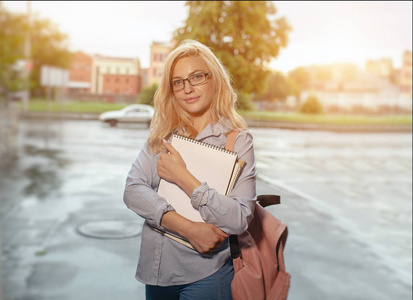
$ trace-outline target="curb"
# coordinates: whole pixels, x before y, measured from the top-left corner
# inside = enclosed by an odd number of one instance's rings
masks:
[[[98,113],[78,113],[56,112],[50,113],[44,112],[21,112],[20,115],[21,118],[24,119],[47,120],[45,119],[56,120],[98,120],[98,118],[100,114]]]

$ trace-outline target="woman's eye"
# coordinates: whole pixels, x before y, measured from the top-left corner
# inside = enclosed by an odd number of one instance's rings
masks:
[[[180,85],[182,82],[182,80],[175,80],[174,82],[173,80],[173,85]]]

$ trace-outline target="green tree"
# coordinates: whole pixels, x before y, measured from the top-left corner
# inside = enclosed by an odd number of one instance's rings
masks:
[[[302,91],[310,88],[311,86],[311,76],[307,68],[305,67],[298,67],[288,72],[288,76],[293,80],[295,81],[298,86],[299,90]]]
[[[266,94],[268,100],[273,101],[285,101],[288,96],[292,95],[296,96],[299,94],[299,90],[297,84],[291,79],[280,72],[273,72],[268,78],[268,88]]]
[[[270,60],[278,56],[280,48],[288,46],[288,32],[292,29],[284,17],[276,19],[275,15],[277,11],[272,1],[187,1],[185,5],[189,7],[189,13],[185,25],[174,32],[174,37],[178,43],[183,40],[188,39],[197,40],[211,48],[217,56],[227,68],[232,76],[236,90],[245,93],[255,93],[261,91],[268,72],[266,67]]]
[[[288,96],[298,96],[300,91],[299,87],[296,82],[289,77],[280,72],[276,71],[270,74],[267,78],[265,88],[253,98],[256,100],[264,100],[276,102],[277,101],[285,101]]]
[[[57,26],[47,19],[42,19],[35,17],[31,25],[31,31],[30,35],[31,39],[31,45],[33,65],[32,78],[34,85],[33,87],[40,87],[40,72],[41,66],[46,65],[68,69],[70,66],[72,55],[68,48],[68,36],[58,30]]]
[[[23,82],[19,75],[19,73],[16,67],[18,60],[23,58],[24,50],[23,46],[24,44],[25,33],[27,33],[28,29],[27,25],[23,16],[10,13],[0,4],[0,98],[3,98],[9,92],[18,91],[21,87]]]
[[[313,70],[314,75],[314,79],[320,81],[327,81],[332,80],[333,76],[333,74],[332,69],[330,65],[320,65],[318,66],[314,66],[314,72]]]
[[[304,102],[300,108],[300,112],[308,114],[319,114],[323,112],[323,106],[315,96],[309,96],[305,102]]]
[[[47,65],[64,68],[68,68],[70,65],[71,54],[68,48],[68,36],[58,30],[57,26],[47,19],[43,19],[34,14],[29,23],[26,14],[9,13],[0,3],[0,86],[10,91],[19,90],[18,79],[19,74],[15,74],[15,66],[19,59],[24,59],[24,50],[26,35],[29,34],[31,47],[31,59],[33,68],[31,74],[31,87],[36,88],[40,86],[40,69],[42,65]]]
[[[155,93],[158,88],[158,84],[155,83],[150,86],[142,88],[139,94],[138,95],[138,103],[149,105],[153,106],[155,104],[153,103],[154,95]]]
[[[237,98],[236,107],[237,109],[246,111],[253,110],[254,107],[252,103],[251,102],[251,95],[247,93],[239,92],[237,92]]]

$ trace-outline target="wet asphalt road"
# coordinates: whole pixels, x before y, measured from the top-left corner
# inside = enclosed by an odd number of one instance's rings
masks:
[[[70,121],[58,122],[24,121],[19,126],[18,157],[1,170],[0,188],[1,246],[1,269],[4,299],[144,299],[144,286],[133,278],[139,253],[139,230],[143,221],[124,206],[122,197],[126,174],[149,133],[142,125],[121,125],[114,129],[96,121]],[[258,193],[263,194],[269,193],[282,195],[282,205],[267,208],[289,226],[289,233],[285,253],[287,269],[292,276],[289,299],[412,299],[412,174],[412,139],[410,133],[341,133],[253,128],[252,131],[258,164]],[[105,227],[107,231],[99,232],[99,227]]]

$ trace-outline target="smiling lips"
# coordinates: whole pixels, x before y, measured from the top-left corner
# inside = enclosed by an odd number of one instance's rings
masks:
[[[185,102],[189,104],[196,102],[200,97],[201,96],[195,96],[197,97],[192,97],[184,99]]]

